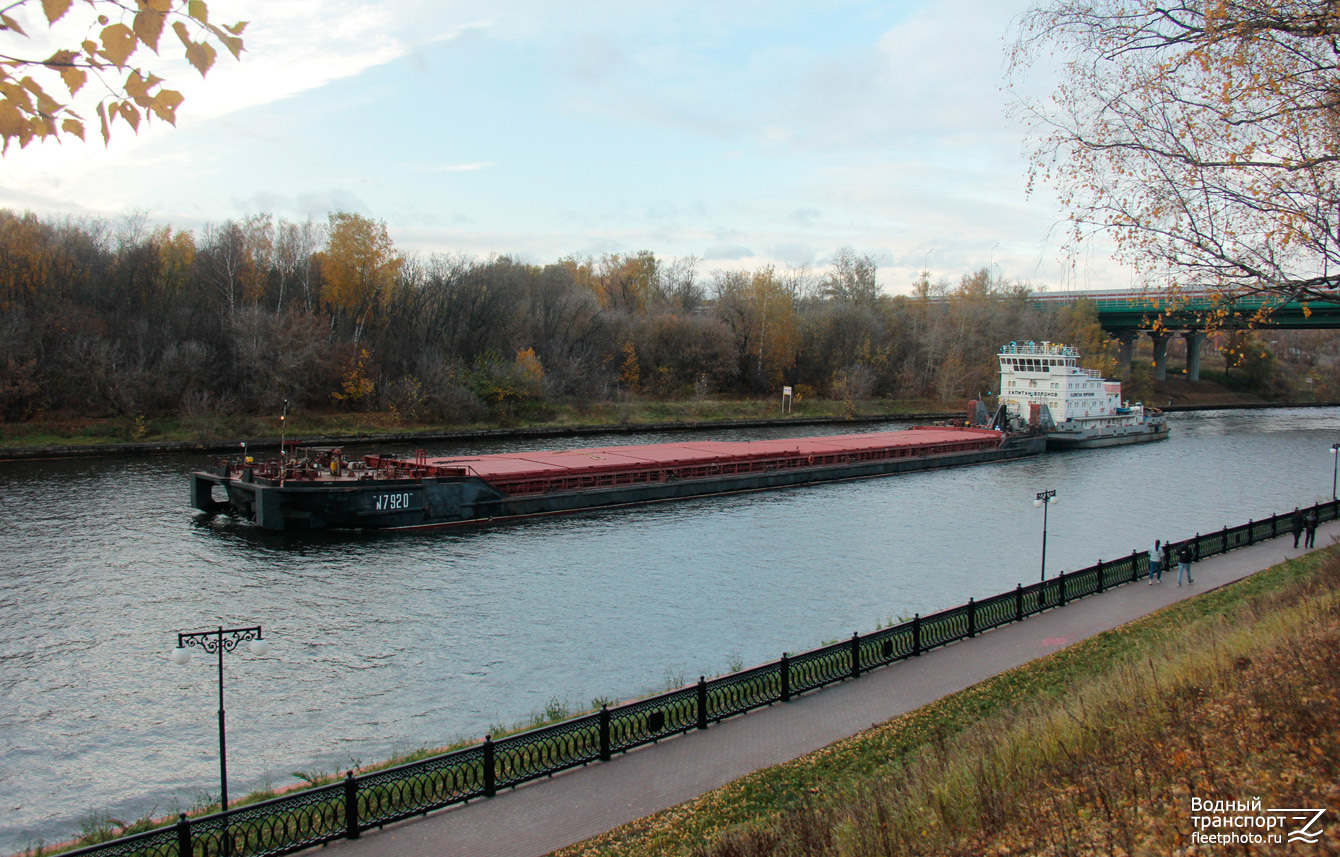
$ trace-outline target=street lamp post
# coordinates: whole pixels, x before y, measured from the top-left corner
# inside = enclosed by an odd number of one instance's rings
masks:
[[[228,807],[223,670],[223,655],[236,649],[241,643],[247,642],[250,653],[261,656],[268,652],[268,642],[262,638],[262,630],[260,626],[226,629],[221,626],[216,630],[178,634],[178,646],[171,654],[171,660],[175,663],[184,665],[190,661],[191,656],[190,647],[198,647],[208,654],[217,654],[219,706],[218,713],[221,789],[221,810],[226,811]]]
[[[1047,531],[1047,515],[1049,506],[1057,502],[1056,490],[1049,490],[1038,492],[1033,503],[1035,507],[1042,507],[1044,510],[1044,518],[1042,538],[1041,581],[1045,581],[1045,566]]]
[[[1330,449],[1335,459],[1333,470],[1333,501],[1337,499],[1337,476],[1340,476],[1340,443],[1334,443]]]

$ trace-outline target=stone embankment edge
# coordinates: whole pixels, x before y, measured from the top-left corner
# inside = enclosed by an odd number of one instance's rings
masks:
[[[876,423],[883,422],[917,422],[961,418],[960,412],[894,413],[846,417],[788,417],[730,420],[679,421],[650,423],[603,424],[391,433],[367,433],[326,436],[300,436],[287,441],[298,445],[401,444],[427,441],[442,442],[493,439],[538,438],[762,427]],[[257,437],[203,442],[185,441],[140,442],[0,448],[0,462],[78,458],[195,454],[214,452],[236,452],[244,441],[250,450],[279,449],[280,437]],[[1167,412],[1181,412],[1247,409],[1317,408],[1340,407],[1340,402],[1316,403],[1265,403],[1198,405],[1178,405],[1162,408]]]

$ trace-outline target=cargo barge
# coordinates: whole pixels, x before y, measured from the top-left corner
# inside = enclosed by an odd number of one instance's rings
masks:
[[[902,431],[740,442],[692,441],[659,444],[437,458],[371,455],[348,461],[339,448],[296,450],[280,458],[259,462],[246,458],[220,461],[214,469],[191,473],[191,504],[202,512],[233,515],[274,531],[334,529],[428,529],[824,482],[855,479],[1013,459],[1042,453],[1046,441],[1039,435],[1014,435],[986,428],[921,427]]]

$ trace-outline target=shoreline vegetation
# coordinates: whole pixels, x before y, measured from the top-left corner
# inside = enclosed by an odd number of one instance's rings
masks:
[[[795,404],[790,413],[782,413],[778,400],[753,398],[674,401],[631,399],[616,402],[556,404],[529,418],[453,423],[406,422],[393,413],[294,413],[286,417],[288,441],[302,444],[409,443],[422,440],[468,440],[493,437],[591,435],[679,429],[722,428],[740,425],[811,424],[905,420],[935,421],[966,416],[966,402],[956,408],[944,402],[900,399],[838,400],[809,399]],[[245,440],[254,449],[277,448],[280,436],[280,415],[234,416],[205,430],[178,419],[73,418],[37,420],[19,424],[0,423],[0,460],[107,455],[169,454],[232,450]],[[1170,396],[1160,393],[1155,402],[1168,401],[1165,410],[1180,411],[1231,408],[1336,406],[1340,402],[1276,401],[1225,391],[1211,381],[1193,392],[1180,385]]]
[[[1168,853],[1191,842],[1190,799],[1261,799],[1264,806],[1334,806],[1340,793],[1340,727],[1331,714],[1340,703],[1340,544],[1276,566],[1056,652],[783,765],[756,772],[701,797],[556,852],[554,857],[724,857],[1028,853],[1059,855]],[[50,855],[169,824],[173,817],[124,821],[96,813],[84,819],[76,839],[53,846],[37,843],[21,854]],[[293,771],[297,783],[260,789],[234,802],[235,806],[339,781],[340,772]],[[586,714],[556,697],[527,721],[492,730],[495,738]],[[379,763],[354,767],[357,774],[380,770],[478,743],[477,739],[459,739],[445,746],[420,749]],[[203,798],[186,811],[193,817],[216,810]],[[1340,826],[1328,825],[1330,847],[1340,846]],[[612,701],[597,698],[590,710]]]

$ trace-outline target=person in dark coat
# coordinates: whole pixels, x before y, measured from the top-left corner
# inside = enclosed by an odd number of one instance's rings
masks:
[[[1191,576],[1191,564],[1193,556],[1193,551],[1188,543],[1183,543],[1176,554],[1179,562],[1178,575],[1178,586],[1182,586],[1182,579],[1184,573],[1188,584],[1194,582]]]
[[[1304,519],[1305,536],[1304,547],[1309,549],[1315,547],[1315,536],[1318,523],[1318,516],[1316,510],[1312,509]]]
[[[1302,514],[1297,507],[1290,518],[1290,531],[1293,535],[1295,548],[1299,547],[1299,541],[1304,529],[1304,519]]]

